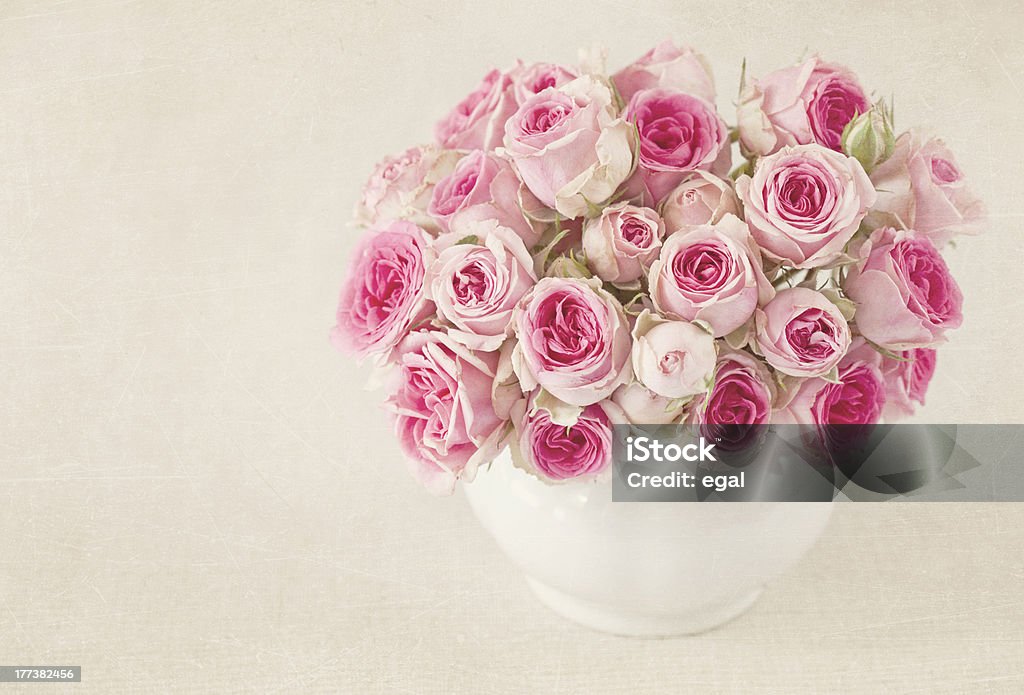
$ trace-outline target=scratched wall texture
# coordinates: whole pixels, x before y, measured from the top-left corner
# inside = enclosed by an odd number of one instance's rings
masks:
[[[966,294],[966,324],[943,349],[924,420],[1024,423],[1022,223],[1024,12],[1018,2],[836,2],[654,2],[628,12],[626,2],[175,2],[53,1],[0,4],[0,613],[0,663],[82,664],[84,681],[67,692],[259,691],[381,693],[1020,693],[1024,685],[1024,507],[1008,505],[843,505],[825,540],[745,617],[711,634],[687,640],[640,642],[593,634],[565,623],[539,606],[472,517],[463,499],[431,499],[409,479],[359,368],[333,352],[326,338],[353,233],[344,226],[363,180],[379,156],[429,138],[434,120],[474,85],[486,66],[522,59],[573,61],[577,47],[600,41],[618,66],[667,35],[698,45],[714,63],[723,109],[730,107],[744,56],[752,73],[765,72],[814,49],[853,67],[878,94],[895,94],[898,123],[930,125],[943,133],[991,207],[992,232],[963,242],[949,259]]]

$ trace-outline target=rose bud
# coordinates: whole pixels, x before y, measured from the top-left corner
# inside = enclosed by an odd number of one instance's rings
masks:
[[[655,211],[625,203],[621,203],[604,209],[599,217],[588,219],[584,226],[582,242],[587,264],[595,274],[603,280],[613,283],[626,283],[637,279],[644,275],[650,264],[658,255],[665,232],[664,223]]]
[[[715,341],[711,334],[696,324],[684,321],[672,321],[663,319],[645,309],[637,319],[633,331],[632,363],[637,379],[651,391],[666,398],[675,399],[685,398],[704,392],[708,388],[717,357]]]
[[[842,151],[859,161],[868,174],[892,155],[895,142],[890,118],[883,103],[879,102],[867,112],[850,121],[843,133],[842,140]]]
[[[726,215],[730,214],[739,217],[741,208],[740,203],[730,182],[705,171],[697,170],[686,175],[682,182],[663,199],[659,210],[666,226],[667,233],[672,234],[706,224],[716,224]]]

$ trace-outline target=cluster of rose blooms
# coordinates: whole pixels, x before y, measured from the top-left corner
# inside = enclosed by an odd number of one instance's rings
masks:
[[[965,186],[955,159],[941,141],[910,131],[894,137],[890,112],[883,100],[873,103],[853,72],[815,57],[755,79],[744,78],[734,129],[719,114],[711,73],[701,55],[666,41],[609,78],[600,65],[518,64],[507,72],[494,70],[436,126],[436,142],[383,160],[366,185],[355,216],[368,231],[357,246],[340,299],[333,339],[344,350],[388,368],[390,409],[402,450],[420,482],[443,494],[510,445],[515,463],[547,481],[598,477],[610,467],[613,424],[873,423],[906,417],[922,402],[935,366],[935,348],[961,321],[961,293],[939,251],[955,235],[979,232],[984,208]]]

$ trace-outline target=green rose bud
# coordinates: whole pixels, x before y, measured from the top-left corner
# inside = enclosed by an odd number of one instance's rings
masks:
[[[868,173],[891,155],[893,151],[895,139],[892,128],[891,113],[880,100],[865,113],[852,120],[845,128],[841,140],[843,151],[848,155],[857,159]]]
[[[584,263],[570,256],[563,255],[554,260],[548,267],[545,276],[550,277],[587,279],[593,277],[593,275]]]

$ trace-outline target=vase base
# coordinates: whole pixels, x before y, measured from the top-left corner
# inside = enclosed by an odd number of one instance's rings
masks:
[[[687,613],[679,614],[650,614],[630,612],[570,595],[527,576],[527,583],[541,602],[556,613],[576,623],[595,630],[622,636],[656,638],[698,634],[719,627],[743,614],[755,604],[763,591],[760,587],[732,599]]]

